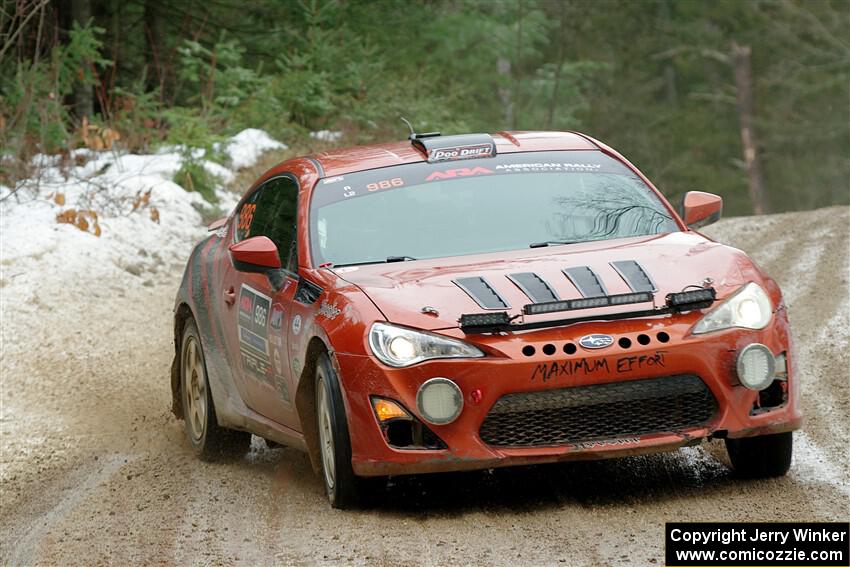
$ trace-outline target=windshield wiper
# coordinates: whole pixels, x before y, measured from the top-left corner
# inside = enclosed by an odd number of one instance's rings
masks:
[[[339,264],[333,264],[329,267],[335,268],[352,266],[356,266],[374,264],[387,263],[400,262],[412,260],[416,260],[416,258],[409,256],[388,256],[384,261],[376,260],[358,262]]]
[[[533,243],[529,244],[529,248],[536,248],[547,247],[551,245],[564,245],[577,243],[582,241],[556,241],[548,241]]]

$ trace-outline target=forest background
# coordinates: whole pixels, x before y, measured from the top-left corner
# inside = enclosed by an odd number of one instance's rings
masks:
[[[843,0],[715,0],[257,0],[3,0],[0,15],[0,184],[10,187],[33,176],[39,152],[72,156],[74,148],[152,152],[162,147],[207,148],[213,159],[216,143],[245,128],[259,128],[302,152],[332,141],[345,145],[401,139],[408,133],[399,116],[409,118],[418,130],[454,133],[507,130],[582,130],[623,152],[674,201],[690,189],[722,194],[727,214],[768,213],[850,203],[850,2]],[[187,159],[176,182],[203,187],[207,173]]]

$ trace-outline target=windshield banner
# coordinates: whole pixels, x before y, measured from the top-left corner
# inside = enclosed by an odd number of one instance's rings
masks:
[[[335,202],[365,196],[373,193],[429,183],[455,180],[476,176],[483,176],[540,173],[580,173],[613,174],[634,176],[633,172],[617,161],[609,158],[604,153],[593,151],[557,151],[553,152],[529,152],[501,155],[491,158],[471,160],[460,163],[449,161],[434,163],[423,162],[375,169],[320,180],[313,194],[313,207],[319,207]]]

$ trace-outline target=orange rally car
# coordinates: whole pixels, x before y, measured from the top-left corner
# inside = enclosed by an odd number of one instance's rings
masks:
[[[175,302],[175,355],[171,378],[174,414],[184,419],[188,441],[201,458],[246,451],[252,433],[273,442],[307,450],[334,507],[353,506],[377,477],[666,452],[710,438],[724,438],[735,471],[749,477],[783,475],[790,466],[793,430],[802,422],[787,313],[779,287],[741,251],[712,241],[693,229],[720,218],[722,199],[708,193],[688,192],[678,213],[640,171],[610,147],[583,134],[556,132],[503,132],[454,136],[413,133],[408,141],[333,151],[283,162],[258,179],[228,218],[215,222],[191,255]]]

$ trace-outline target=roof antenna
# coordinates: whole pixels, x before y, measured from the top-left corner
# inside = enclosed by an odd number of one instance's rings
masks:
[[[412,140],[416,137],[416,134],[414,129],[412,125],[405,117],[401,116],[400,115],[400,119],[406,124],[409,129],[410,132],[409,139]]]
[[[424,138],[440,136],[441,132],[416,133],[411,123],[407,119],[400,115],[400,118],[407,126],[410,132],[408,139],[415,142],[420,139]]]

